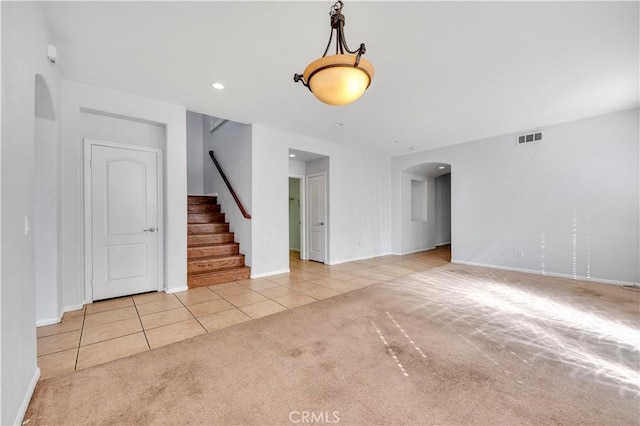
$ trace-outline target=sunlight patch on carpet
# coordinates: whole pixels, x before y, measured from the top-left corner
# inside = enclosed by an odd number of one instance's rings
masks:
[[[621,393],[629,392],[640,397],[640,330],[639,325],[608,319],[605,312],[598,312],[589,307],[571,300],[560,300],[557,295],[545,295],[543,290],[516,288],[518,284],[504,283],[497,279],[476,277],[453,271],[442,270],[435,272],[412,275],[413,282],[406,281],[393,287],[409,294],[414,300],[417,309],[423,309],[453,330],[483,354],[478,339],[488,339],[506,349],[525,364],[533,365],[537,357],[559,361],[571,366],[576,376],[590,376],[599,382],[617,387]],[[524,354],[509,349],[514,343],[524,345],[528,348]]]

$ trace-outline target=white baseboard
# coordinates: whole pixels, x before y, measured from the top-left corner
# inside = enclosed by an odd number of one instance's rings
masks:
[[[65,313],[74,311],[79,310],[83,308],[84,304],[79,305],[65,306],[58,317],[51,318],[47,319],[39,320],[36,323],[36,327],[40,327],[45,326],[57,324],[61,322],[63,318]]]
[[[257,274],[251,274],[250,277],[252,279],[260,278],[277,275],[289,273],[291,269],[287,269],[289,268],[278,271],[274,271],[265,273]]]
[[[185,287],[179,287],[175,288],[167,289],[164,290],[166,294],[171,294],[175,293],[189,290],[189,287],[187,286],[183,286]]]
[[[13,425],[22,425],[22,423],[32,397],[41,374],[40,370],[37,366],[33,377],[25,395],[22,403],[14,421]]]
[[[337,265],[352,262],[364,260],[374,259],[378,257],[380,257],[392,255],[398,255],[397,253],[389,252],[385,253],[371,256],[363,256],[355,258],[348,259],[334,260],[330,262],[327,263],[327,265]]]
[[[397,255],[407,255],[421,252],[426,251],[433,250],[437,248],[437,246],[429,246],[431,247],[426,247],[402,252]]]
[[[64,307],[63,311],[63,315],[64,313],[76,311],[82,309],[85,304],[80,304],[82,305],[76,305],[68,306]]]
[[[576,276],[569,274],[558,273],[545,271],[545,272],[534,270],[498,265],[485,264],[476,262],[470,262],[451,259],[451,263],[495,269],[539,275],[544,276],[591,282],[615,285],[629,285],[636,286],[639,284],[630,282],[589,277],[581,276]]]
[[[57,324],[61,322],[62,321],[62,317],[56,317],[52,318],[39,320],[36,323],[36,327],[40,327],[45,326]]]

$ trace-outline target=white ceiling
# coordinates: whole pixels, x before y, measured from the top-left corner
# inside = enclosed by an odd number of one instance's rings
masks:
[[[323,53],[330,32],[328,11],[334,2],[43,2],[58,52],[60,71],[65,78],[172,102],[194,111],[246,123],[254,123],[376,151],[393,156],[501,134],[520,131],[639,106],[639,2],[370,2],[345,0],[346,37],[351,48],[365,41],[367,49],[366,57],[377,71],[370,89],[356,104],[333,108],[319,102],[300,84],[294,84],[292,76]],[[210,88],[214,80],[227,86],[222,92]]]

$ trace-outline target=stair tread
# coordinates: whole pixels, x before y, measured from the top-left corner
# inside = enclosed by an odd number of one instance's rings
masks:
[[[221,212],[221,206],[218,204],[188,204],[188,213],[216,213]]]
[[[212,260],[233,259],[246,256],[243,254],[225,254],[223,255],[216,255],[212,256],[200,257],[191,259],[187,259],[189,263],[194,262],[199,262]]]
[[[224,219],[220,219],[222,220],[216,221],[200,222],[188,221],[187,224],[190,225],[196,225],[213,224],[229,224]]]
[[[238,245],[240,243],[234,242],[224,242],[220,243],[210,243],[194,244],[188,245],[188,248],[202,248],[217,247],[221,247],[234,245]]]
[[[189,273],[189,278],[199,277],[203,277],[209,275],[213,276],[220,275],[226,272],[232,272],[240,270],[245,270],[250,271],[250,268],[245,265],[243,266],[239,266],[219,269],[214,271],[210,271],[196,272]]]
[[[201,232],[197,234],[188,234],[191,235],[198,235],[202,236],[209,235],[223,235],[234,234],[233,232],[227,231],[224,231],[220,232]]]
[[[197,230],[201,229],[205,230],[209,228],[215,228],[220,227],[224,228],[224,224],[225,225],[229,226],[229,223],[225,222],[209,222],[205,223],[187,223],[188,227],[188,230]],[[209,232],[211,231],[200,231],[200,233]],[[230,232],[228,231],[219,231],[222,232]]]
[[[231,243],[235,242],[235,237],[233,233],[229,232],[223,233],[200,233],[188,234],[188,240],[187,246],[189,247],[195,244],[195,242],[204,241],[206,242],[201,242],[201,244],[210,244],[227,243]],[[208,240],[214,240],[218,242],[207,241]],[[223,241],[228,240],[230,241]]]
[[[217,197],[213,196],[188,196],[187,204],[217,204]]]
[[[207,231],[206,233],[204,232],[199,232],[196,228],[195,230],[191,229],[192,230],[188,229],[187,231],[187,235],[190,236],[209,236],[222,235],[226,235],[230,233],[227,231],[222,231],[218,232],[212,231],[214,232]]]

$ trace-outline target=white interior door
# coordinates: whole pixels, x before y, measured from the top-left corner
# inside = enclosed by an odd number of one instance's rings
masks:
[[[324,175],[316,175],[307,177],[308,222],[309,235],[308,242],[308,252],[309,260],[312,260],[324,263],[325,259],[326,231],[326,200],[325,195],[326,191]]]
[[[91,234],[92,240],[91,261],[92,277],[91,281],[93,301],[97,300],[151,291],[158,290],[158,247],[159,241],[158,224],[159,220],[158,183],[158,152],[92,144],[90,153],[91,187]]]

